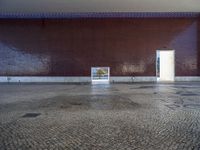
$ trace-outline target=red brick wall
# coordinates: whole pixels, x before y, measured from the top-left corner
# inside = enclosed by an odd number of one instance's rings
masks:
[[[86,76],[90,75],[90,67],[95,66],[107,66],[111,67],[111,75],[116,76],[155,76],[155,58],[157,49],[175,49],[176,57],[176,76],[193,76],[200,75],[200,48],[198,40],[200,40],[200,28],[198,18],[161,18],[115,19],[106,19],[70,19],[66,20],[60,19],[40,19],[30,20],[17,19],[13,20],[5,19],[0,19],[0,75],[20,75],[24,76],[28,75],[39,76]]]

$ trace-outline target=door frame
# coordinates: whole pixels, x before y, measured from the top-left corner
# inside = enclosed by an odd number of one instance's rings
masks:
[[[170,50],[164,49],[163,50],[161,49],[157,50],[156,51],[156,78],[157,82],[174,82],[175,80],[175,50],[173,49],[168,49]],[[158,55],[160,51],[172,51],[174,56],[173,55],[174,59],[173,67],[174,71],[173,69],[174,75],[173,74],[174,78],[173,81],[160,81],[160,70],[158,75],[158,71],[157,60]],[[160,60],[159,62],[159,68],[160,66]]]

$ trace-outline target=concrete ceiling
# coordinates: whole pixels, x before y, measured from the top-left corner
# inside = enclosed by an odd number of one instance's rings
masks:
[[[14,12],[23,13],[34,13],[38,12],[42,13],[51,12],[200,12],[200,0],[0,0],[0,12],[7,12],[16,13]]]

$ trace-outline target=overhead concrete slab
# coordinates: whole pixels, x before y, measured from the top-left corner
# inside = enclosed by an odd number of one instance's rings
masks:
[[[70,0],[28,0],[30,1],[24,0],[1,0],[0,3],[0,12],[22,12],[26,13],[43,12],[120,12],[174,12],[200,12],[200,1],[198,0],[170,0],[166,1],[154,0],[122,0],[124,1],[118,0]]]

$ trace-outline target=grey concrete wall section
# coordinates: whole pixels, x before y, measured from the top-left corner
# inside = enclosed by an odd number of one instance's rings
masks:
[[[193,81],[198,81],[196,82],[200,81],[200,76],[190,76],[192,77],[187,76],[183,76],[181,77],[175,77],[175,81],[179,82],[184,81],[188,81],[192,82]]]
[[[157,77],[151,76],[143,76],[133,77],[129,76],[131,77],[111,77],[110,80],[112,82],[157,82]],[[200,76],[176,76],[175,78],[175,82],[200,82]]]
[[[0,78],[0,82],[3,83],[32,83],[41,82],[46,83],[44,82],[55,83],[53,82],[62,83],[91,83],[91,77],[53,77],[36,77],[32,76],[28,77],[23,77],[19,76],[19,77],[14,76],[10,76],[6,77],[7,76],[1,76]],[[110,83],[125,83],[142,82],[155,82],[157,81],[156,77],[152,76],[143,76],[139,77],[127,76],[116,76],[118,77],[112,76],[114,77],[110,77]],[[182,77],[175,77],[175,81],[178,82],[182,82],[186,81],[190,82],[195,81],[200,81],[200,76],[194,76],[192,77],[186,76]]]
[[[22,83],[26,83],[43,82],[47,82],[51,83],[55,82],[56,84],[56,82],[61,83],[73,83],[90,82],[91,78],[89,77],[35,77],[31,76],[33,77],[0,77],[0,82],[17,83],[21,82]]]
[[[110,77],[110,81],[111,83],[114,82],[112,83],[119,82],[129,82],[127,83],[134,82],[156,82],[156,77],[148,76],[141,76],[135,77],[131,76],[128,76],[124,77]]]

